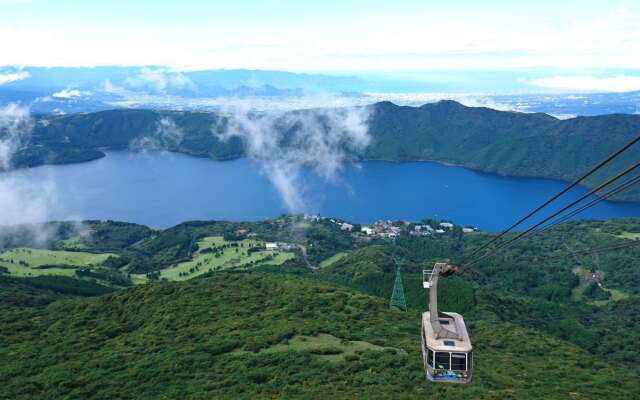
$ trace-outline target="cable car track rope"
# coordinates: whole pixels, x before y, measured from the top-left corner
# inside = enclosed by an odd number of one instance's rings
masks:
[[[537,228],[541,225],[556,217],[556,216],[578,204],[595,193],[618,180],[619,179],[632,172],[640,166],[640,162],[638,162],[627,168],[613,177],[602,183],[584,195],[550,215],[518,235],[511,239],[498,245],[492,252],[487,253],[471,262],[463,264],[464,267],[472,266],[485,259],[496,255],[499,251],[528,236]]]
[[[570,253],[559,255],[544,256],[539,258],[545,260],[549,260],[560,259],[572,255],[580,254],[591,253],[595,251],[599,253],[605,253],[611,250],[615,250],[637,246],[640,246],[640,240],[634,240],[630,242],[632,243],[627,243],[611,246],[596,248],[589,248],[584,250],[574,251]]]
[[[610,155],[568,186],[544,202],[498,235],[463,258],[462,265],[470,265],[466,260],[472,259],[477,254],[499,240],[505,235],[530,218],[544,208],[565,194],[601,168],[617,157],[635,144],[640,141],[640,134],[632,140]]]
[[[564,222],[576,215],[590,208],[614,195],[619,193],[628,188],[639,182],[640,182],[640,175],[629,179],[620,185],[613,189],[605,193],[596,199],[564,216],[557,220],[543,227],[535,232],[541,232],[546,231],[554,227],[559,224]]]

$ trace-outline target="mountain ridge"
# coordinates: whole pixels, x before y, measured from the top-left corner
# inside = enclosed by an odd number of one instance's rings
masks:
[[[484,107],[468,107],[452,100],[445,100],[416,107],[396,105],[390,102],[380,102],[369,106],[368,130],[372,141],[362,152],[347,151],[351,161],[380,160],[397,162],[412,161],[433,161],[456,165],[484,172],[510,176],[549,178],[571,181],[629,141],[640,131],[640,115],[621,114],[581,117],[562,120],[543,113],[527,113],[496,110]],[[224,142],[211,132],[227,127],[231,115],[219,113],[119,109],[54,117],[39,116],[30,146],[22,149],[15,157],[15,167],[29,167],[38,165],[85,161],[102,157],[103,150],[128,150],[136,139],[155,136],[159,119],[169,118],[183,134],[179,142],[165,144],[163,149],[222,161],[247,156],[243,141],[235,136]],[[640,148],[633,147],[583,183],[590,188],[640,157]],[[615,200],[640,201],[640,188],[632,188],[614,197]],[[288,115],[322,113],[329,109],[290,111]],[[300,128],[291,126],[292,136]]]

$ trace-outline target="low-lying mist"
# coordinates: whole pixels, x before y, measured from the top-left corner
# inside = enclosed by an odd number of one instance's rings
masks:
[[[165,116],[164,117],[160,117],[156,123],[156,130],[150,135],[146,135],[132,140],[129,146],[130,150],[140,152],[151,152],[166,151],[177,147],[181,142],[184,136],[184,132],[181,128],[177,126],[173,119]]]
[[[10,175],[6,173],[12,166],[12,162],[16,152],[28,145],[34,125],[34,120],[31,115],[28,108],[13,103],[0,108],[0,244],[5,236],[14,236],[19,232],[22,237],[28,237],[33,244],[41,244],[47,241],[52,231],[42,224],[50,219],[50,211],[57,199],[57,189],[55,181],[51,178],[39,183],[34,183],[14,175]],[[82,227],[78,225],[78,232]]]
[[[354,155],[362,152],[368,145],[371,139],[368,133],[368,121],[371,111],[370,107],[360,107],[315,109],[285,112],[274,111],[268,112],[258,112],[236,108],[225,111],[228,116],[227,124],[213,128],[214,134],[221,140],[226,141],[235,136],[241,138],[248,156],[258,161],[262,171],[278,192],[288,212],[295,214],[315,211],[305,193],[305,185],[302,175],[303,168],[310,168],[327,182],[336,183],[339,179],[339,174],[346,161],[352,160]]]

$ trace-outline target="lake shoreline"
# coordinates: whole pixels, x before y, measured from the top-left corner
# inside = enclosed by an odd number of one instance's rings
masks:
[[[169,227],[184,221],[203,220],[246,221],[274,218],[281,214],[302,213],[327,215],[361,224],[369,224],[379,220],[398,220],[419,221],[425,219],[456,222],[461,225],[476,226],[485,231],[499,231],[565,187],[565,183],[547,179],[500,176],[434,162],[421,161],[411,162],[363,161],[344,164],[338,181],[327,181],[312,168],[301,168],[294,186],[304,201],[304,207],[296,211],[288,210],[282,194],[256,159],[240,158],[223,163],[200,157],[193,157],[180,153],[137,153],[126,151],[110,151],[102,159],[87,163],[51,166],[13,171],[6,175],[19,188],[51,187],[53,194],[33,200],[46,207],[43,220],[95,219],[127,221],[157,228]],[[640,216],[640,203],[604,201],[580,214],[577,219],[598,220]],[[577,187],[566,195],[566,203],[588,192],[583,187]]]

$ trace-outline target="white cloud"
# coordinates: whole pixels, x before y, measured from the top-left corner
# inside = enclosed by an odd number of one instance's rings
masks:
[[[0,37],[13,37],[20,31],[20,40],[0,40],[0,53],[7,62],[24,65],[167,65],[172,67],[278,69],[297,71],[418,71],[422,69],[453,68],[457,69],[554,67],[565,68],[638,69],[640,65],[640,8],[637,1],[613,0],[580,6],[573,2],[556,2],[543,7],[534,2],[513,2],[496,6],[497,2],[460,5],[456,2],[434,6],[433,2],[413,2],[406,4],[375,2],[364,7],[324,7],[321,12],[296,11],[297,7],[285,7],[280,14],[256,15],[258,4],[239,13],[224,15],[227,6],[213,6],[205,11],[196,6],[187,8],[192,17],[174,18],[176,9],[160,6],[155,11],[166,18],[167,24],[153,24],[143,15],[127,15],[128,24],[104,18],[97,23],[89,16],[81,25],[53,17],[44,24],[37,17],[30,21],[16,21],[0,16]],[[162,88],[165,84],[161,76],[154,74],[149,84]],[[65,51],[60,51],[59,43],[65,43]],[[205,16],[206,24],[198,17]]]
[[[112,83],[110,79],[106,79],[106,80],[102,82],[102,88],[105,92],[113,94],[121,94],[125,92],[125,89]]]
[[[13,103],[0,108],[0,171],[10,168],[14,153],[25,143],[29,136],[33,127],[33,121],[27,108]]]
[[[559,90],[593,92],[624,92],[640,90],[640,76],[617,75],[610,77],[582,76],[557,76],[549,78],[544,78],[533,80],[528,83],[534,86]]]
[[[12,161],[17,151],[28,143],[34,123],[28,108],[11,103],[4,107],[0,108],[0,238],[6,234],[11,235],[13,231],[11,226],[44,222],[50,218],[50,211],[56,203],[57,195],[57,185],[52,176],[45,174],[42,179],[32,179],[27,175],[22,174],[23,171],[1,171],[12,167]],[[39,242],[44,242],[50,233],[45,227],[41,226],[24,227]]]
[[[183,139],[184,135],[184,131],[179,127],[175,123],[170,117],[161,117],[156,123],[156,128],[153,134],[133,139],[130,144],[130,149],[134,151],[147,152],[152,152],[172,150],[179,146]]]
[[[129,86],[136,89],[150,89],[159,93],[163,93],[168,89],[184,89],[195,90],[195,84],[186,76],[180,72],[171,71],[166,69],[158,69],[142,68],[138,76],[126,78],[125,83]]]
[[[0,73],[0,85],[1,85],[21,80],[26,79],[30,77],[30,73],[27,71],[20,71],[18,72]]]
[[[44,185],[36,184],[3,171],[0,175],[0,226],[45,221],[48,215],[48,204],[55,191],[55,184],[51,181],[47,181]],[[10,168],[13,157],[18,150],[26,143],[33,127],[33,121],[27,108],[12,103],[0,109],[0,170]]]
[[[68,99],[80,97],[85,96],[90,94],[90,92],[86,91],[81,91],[77,89],[66,88],[62,90],[53,94],[52,93],[52,97],[62,99]]]
[[[7,225],[28,224],[48,221],[49,216],[49,209],[56,196],[56,186],[53,180],[47,180],[42,184],[30,182],[28,180],[13,176],[2,176],[0,179],[0,208],[2,211],[0,214],[0,234],[2,231],[2,226]]]
[[[231,109],[225,112],[231,115],[226,131],[213,133],[222,140],[228,140],[233,137],[238,137],[243,141],[248,156],[259,160],[263,171],[280,195],[288,211],[292,213],[312,212],[309,199],[305,195],[305,187],[302,170],[305,166],[312,168],[319,176],[329,182],[336,182],[345,161],[349,156],[349,152],[359,153],[367,147],[371,139],[368,133],[368,121],[371,111],[370,107],[350,107],[348,108],[303,110],[305,111],[255,113],[249,110]]]

